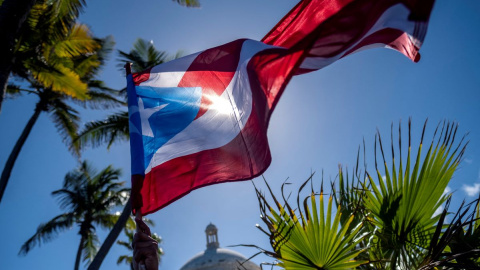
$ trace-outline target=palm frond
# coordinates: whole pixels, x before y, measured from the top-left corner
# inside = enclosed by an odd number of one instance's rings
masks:
[[[462,267],[470,267],[466,269],[478,269],[480,266],[480,197],[474,201],[467,205],[464,209],[460,208],[457,212],[456,216],[458,220],[457,222],[451,222],[458,226],[463,226],[463,230],[458,229],[453,234],[452,240],[448,243],[450,252],[449,254],[452,258],[455,254],[455,260],[458,264],[462,264]],[[473,207],[473,210],[469,211]]]
[[[51,10],[50,16],[56,18],[56,23],[60,25],[56,27],[58,28],[62,27],[66,30],[69,29],[78,17],[79,13],[82,11],[86,4],[85,0],[61,0],[57,1],[51,0],[47,0],[46,2],[49,6]]]
[[[171,0],[174,1],[183,6],[195,8],[196,7],[200,7],[200,2],[197,0]]]
[[[120,205],[126,201],[123,197],[128,196],[128,192],[122,188],[123,183],[117,182],[120,176],[121,170],[109,166],[100,171],[95,170],[88,161],[83,161],[77,169],[71,171],[65,176],[64,185],[62,189],[54,191],[53,195],[59,197],[62,206],[74,210],[76,222],[80,224],[80,229],[79,233],[84,240],[82,247],[83,260],[88,262],[92,261],[98,249],[99,243],[95,231],[97,227],[106,228],[112,228],[120,216],[116,214],[112,213],[113,208]]]
[[[96,216],[95,214],[96,224],[98,224],[101,228],[106,229],[110,229],[114,226],[117,221],[119,217],[118,215],[107,213],[100,213],[98,210]]]
[[[74,213],[66,213],[57,216],[48,222],[40,225],[37,229],[36,233],[23,244],[19,252],[19,255],[26,255],[34,246],[39,245],[39,246],[43,243],[48,242],[55,238],[58,233],[71,228],[75,220],[74,219],[75,216]]]
[[[96,147],[106,142],[108,148],[116,141],[127,141],[129,138],[129,125],[128,112],[119,112],[108,117],[107,119],[99,121],[94,121],[87,123],[83,129],[78,135],[74,142],[75,146],[82,149],[88,146]]]
[[[71,190],[64,188],[62,189],[56,190],[52,192],[53,197],[54,196],[59,197],[60,208],[63,209],[69,209],[73,210],[75,205],[78,205],[81,200],[83,199],[83,195],[81,191],[79,190]]]
[[[20,86],[17,85],[12,83],[10,83],[7,85],[6,92],[6,98],[13,99],[22,95],[22,94]]]
[[[128,255],[124,255],[120,256],[117,260],[117,265],[119,265],[123,263],[124,261],[127,264],[131,264],[133,260],[133,257]]]
[[[60,99],[56,99],[51,102],[50,110],[51,112],[51,116],[56,128],[63,138],[63,140],[68,145],[76,138],[78,130],[79,124],[80,119],[78,111],[77,111]]]
[[[99,91],[94,89],[90,89],[88,93],[89,98],[87,102],[80,101],[79,103],[85,107],[93,109],[109,109],[127,105],[124,101],[116,97],[120,94],[118,92],[108,93],[111,91],[106,91],[103,89]]]
[[[342,213],[341,209],[333,210],[333,195],[329,196],[327,205],[325,205],[323,192],[318,195],[314,193],[313,186],[309,196],[305,197],[303,207],[304,218],[299,218],[287,201],[284,198],[284,207],[277,199],[266,182],[266,184],[276,207],[270,206],[265,196],[255,187],[260,206],[262,219],[267,226],[266,230],[261,228],[269,237],[273,251],[266,254],[278,259],[280,267],[287,269],[350,269],[369,262],[367,261],[354,259],[366,249],[356,247],[368,234],[361,234],[362,222],[353,228],[349,227],[355,217],[351,214],[346,224],[341,224]],[[319,201],[317,204],[317,196]]]
[[[83,256],[82,259],[83,261],[88,263],[92,262],[94,258],[98,251],[100,244],[97,234],[93,231],[88,234],[85,240],[82,252]]]
[[[60,93],[63,93],[74,98],[82,100],[88,99],[88,88],[87,84],[83,82],[78,74],[67,68],[58,64],[55,68],[57,72],[52,72],[52,69],[46,69],[32,70],[32,73],[36,80],[44,86],[44,87]]]
[[[132,62],[132,72],[139,72],[153,67],[160,64],[173,60],[177,56],[173,57],[169,56],[166,52],[162,51],[158,51],[154,46],[152,41],[147,41],[143,39],[137,39],[133,45],[133,49],[131,49],[129,53],[123,52],[125,51],[118,50],[119,57],[117,66],[122,70],[125,62]]]
[[[95,40],[90,32],[90,29],[85,25],[77,24],[72,27],[67,35],[58,42],[54,44],[52,49],[56,57],[76,57],[95,52],[96,51],[101,48],[101,44]]]
[[[451,196],[447,201],[437,224],[435,233],[431,240],[428,251],[425,255],[423,260],[419,266],[419,270],[425,270],[444,267],[453,267],[456,269],[478,269],[480,266],[479,256],[480,258],[480,228],[474,223],[478,222],[478,210],[480,198],[466,205],[463,202],[448,225],[446,219],[451,199]]]
[[[435,231],[435,225],[440,218],[434,215],[435,210],[449,198],[443,193],[460,161],[466,145],[463,138],[457,144],[456,140],[457,124],[444,122],[439,124],[422,162],[422,152],[424,135],[427,123],[425,122],[416,156],[411,151],[411,122],[409,122],[409,135],[407,159],[404,164],[400,157],[397,170],[396,164],[392,132],[392,164],[391,172],[387,165],[381,136],[378,132],[375,140],[378,144],[384,165],[382,174],[375,159],[377,182],[368,174],[368,182],[372,191],[367,192],[366,208],[371,212],[374,225],[380,229],[376,237],[378,245],[372,248],[372,254],[379,254],[390,261],[391,267],[401,267],[414,268],[421,260],[423,251],[428,248],[428,244]],[[401,135],[398,142],[401,154]],[[398,132],[401,134],[401,125]],[[379,257],[372,260],[381,259]]]

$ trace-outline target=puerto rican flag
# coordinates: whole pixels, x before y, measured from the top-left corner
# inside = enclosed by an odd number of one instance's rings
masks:
[[[251,179],[263,173],[268,167],[271,161],[267,135],[269,119],[282,93],[292,76],[320,69],[347,55],[369,48],[383,47],[395,49],[414,61],[420,60],[418,52],[425,35],[433,0],[305,0],[296,5],[270,32],[262,41],[241,39],[160,65],[145,71],[127,76],[132,162],[132,194],[134,211],[139,209],[143,215],[154,212],[197,188],[218,183]]]

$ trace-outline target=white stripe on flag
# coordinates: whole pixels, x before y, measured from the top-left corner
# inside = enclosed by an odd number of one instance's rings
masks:
[[[177,59],[173,60],[167,63],[153,67],[150,72],[150,76],[148,80],[139,84],[140,86],[165,87],[177,87],[180,81],[191,64],[201,52],[199,52]]]

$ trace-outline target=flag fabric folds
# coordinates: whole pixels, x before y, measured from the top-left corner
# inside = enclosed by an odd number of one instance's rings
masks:
[[[132,160],[132,186],[133,208],[139,209],[143,215],[154,212],[197,188],[222,182],[252,179],[265,171],[271,162],[267,133],[269,119],[282,93],[292,76],[320,69],[348,55],[368,48],[383,47],[395,49],[414,61],[420,60],[418,52],[425,35],[433,0],[305,0],[298,4],[260,41],[241,39],[160,65],[139,73],[127,76]]]

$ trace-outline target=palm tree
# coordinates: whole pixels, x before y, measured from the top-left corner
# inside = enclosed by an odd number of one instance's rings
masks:
[[[462,204],[448,225],[446,219],[452,194],[443,194],[461,160],[467,144],[463,139],[456,141],[457,126],[453,123],[445,123],[438,125],[426,154],[422,154],[422,150],[426,123],[424,127],[416,155],[411,152],[411,123],[409,122],[408,146],[406,162],[402,160],[402,145],[401,134],[398,141],[399,151],[395,156],[392,129],[391,165],[387,167],[387,162],[380,134],[377,134],[375,142],[375,181],[366,167],[363,171],[359,168],[359,157],[356,167],[350,175],[341,166],[338,177],[338,187],[332,182],[332,193],[325,213],[323,199],[323,179],[321,193],[316,195],[313,191],[301,203],[300,194],[307,182],[301,186],[298,193],[296,210],[289,204],[282,191],[283,203],[279,202],[268,187],[274,202],[273,208],[268,202],[265,196],[256,188],[263,222],[267,225],[267,229],[259,228],[269,236],[273,251],[259,249],[264,253],[273,257],[279,261],[279,266],[288,269],[433,269],[475,269],[479,268],[480,242],[479,199],[466,206]],[[384,166],[378,166],[376,155],[379,147]],[[440,215],[435,213],[443,204],[445,208]],[[336,205],[336,215],[332,211],[332,200]],[[317,195],[321,201],[317,206],[316,199]]]
[[[31,17],[31,10],[35,11],[35,6],[44,6],[48,3],[44,0],[5,0],[0,2],[0,36],[2,41],[0,44],[0,55],[3,55],[0,59],[0,110],[6,92],[8,80],[11,72],[15,72],[15,66],[23,60],[17,56],[17,50],[21,44],[22,36],[24,36],[25,24]],[[57,1],[49,1],[50,10],[55,19],[61,22],[60,27],[55,30],[60,33],[65,32],[78,16],[86,2],[82,0],[59,0]]]
[[[32,8],[36,5],[44,5],[48,2],[45,0],[0,0],[0,40],[3,40],[0,44],[0,55],[3,55],[0,59],[0,112],[7,87],[7,83],[11,72],[14,71],[14,65],[21,61],[16,54],[16,51],[11,49],[18,47],[18,36],[22,33],[22,29],[28,16],[32,13]],[[52,7],[56,18],[60,19],[65,28],[75,21],[85,5],[85,0],[58,0],[56,1],[48,1],[50,7]],[[180,5],[188,7],[199,7],[200,3],[196,0],[174,0]],[[61,32],[61,28],[56,30]]]
[[[96,227],[107,228],[111,228],[115,223],[119,216],[111,213],[112,209],[117,206],[125,204],[128,198],[128,189],[122,187],[124,183],[117,181],[121,174],[120,170],[109,166],[98,173],[88,162],[84,161],[78,168],[68,173],[65,177],[62,188],[52,192],[52,195],[59,198],[60,208],[66,212],[55,217],[51,220],[39,226],[36,233],[22,245],[19,253],[23,255],[27,254],[33,247],[49,241],[60,232],[72,228],[74,224],[79,226],[79,230],[80,240],[77,252],[74,270],[79,269],[80,261],[91,261],[96,253],[99,242],[95,229]]]
[[[32,9],[32,14],[29,18],[28,24],[29,28],[23,31],[24,35],[17,54],[24,61],[16,63],[14,69],[16,75],[30,84],[30,89],[24,89],[13,85],[8,89],[15,93],[23,92],[36,95],[39,99],[35,108],[33,114],[16,143],[5,165],[0,178],[0,202],[2,198],[12,170],[19,153],[41,112],[49,112],[57,128],[63,137],[64,141],[69,142],[77,134],[79,118],[78,112],[68,102],[75,101],[80,105],[106,108],[119,105],[123,102],[115,98],[117,91],[108,88],[100,81],[96,80],[95,76],[106,60],[106,56],[112,49],[114,43],[112,38],[100,39],[93,38],[86,25],[75,24],[61,36],[56,29],[64,23],[60,20],[52,20],[52,8],[48,5],[37,4]],[[34,29],[42,29],[45,31],[38,31]]]
[[[133,262],[133,248],[132,248],[134,233],[135,235],[136,225],[134,219],[130,218],[127,222],[124,231],[126,238],[127,236],[127,241],[119,240],[118,239],[117,244],[124,247],[129,251],[127,255],[122,255],[118,258],[117,263],[119,265],[123,263],[129,265],[131,270],[134,270],[132,262]],[[162,242],[162,238],[155,233],[152,233],[151,237],[159,244]],[[150,226],[154,226],[154,222],[147,218],[143,218],[143,221]],[[158,247],[157,251],[158,257],[160,262],[162,254],[164,254],[162,248]]]

